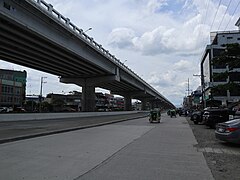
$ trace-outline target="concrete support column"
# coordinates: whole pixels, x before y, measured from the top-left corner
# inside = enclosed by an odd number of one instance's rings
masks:
[[[150,104],[151,109],[153,109],[157,107],[156,101],[151,101]]]
[[[124,95],[124,110],[127,111],[131,111],[132,109],[131,96],[129,95]]]
[[[141,99],[141,110],[147,110],[147,105],[146,107],[147,103],[147,100],[145,99]]]
[[[95,87],[91,85],[92,86],[90,86],[86,84],[83,86],[82,87],[82,93],[81,108],[82,108],[81,111],[87,112],[91,112],[95,111],[96,102],[95,101]]]

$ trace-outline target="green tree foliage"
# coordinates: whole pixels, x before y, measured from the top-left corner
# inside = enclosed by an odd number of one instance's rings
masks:
[[[43,113],[44,112],[51,112],[52,110],[52,105],[45,101],[41,103]]]
[[[234,44],[227,44],[223,46],[226,47],[225,51],[223,51],[220,55],[213,58],[212,63],[214,65],[223,65],[228,66],[228,71],[226,71],[222,73],[215,74],[213,77],[215,79],[227,79],[228,76],[229,78],[230,73],[232,73],[234,72],[234,68],[240,68],[240,44],[236,43]],[[224,91],[228,90],[233,91],[240,88],[240,85],[230,80],[228,83],[219,85],[212,88],[212,93],[215,93]]]
[[[214,64],[223,65],[221,64],[228,65],[229,69],[230,70],[231,70],[236,67],[240,67],[240,44],[236,43],[234,44],[229,44],[225,45],[226,49],[220,55],[213,58],[212,63]]]

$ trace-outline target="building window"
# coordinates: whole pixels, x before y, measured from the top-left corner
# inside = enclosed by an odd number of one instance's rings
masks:
[[[229,80],[232,82],[237,82],[235,81],[240,82],[240,72],[230,72],[229,75]]]
[[[233,37],[227,37],[227,39],[233,39]]]
[[[213,73],[213,82],[226,82],[227,76],[227,74],[225,73]]]
[[[225,90],[219,89],[215,88],[217,89],[213,89],[211,90],[211,94],[214,98],[214,96],[227,96],[227,91]]]
[[[218,56],[225,52],[225,49],[213,49],[213,57]]]
[[[16,94],[19,95],[21,91],[21,89],[17,87],[16,90]]]
[[[213,57],[216,57],[222,55],[224,53],[225,49],[213,49]],[[212,61],[213,67],[213,69],[225,69],[226,68],[226,64],[222,63],[223,64],[217,63],[217,64],[213,62],[215,61]]]
[[[213,69],[226,69],[226,64],[224,63],[220,63],[222,64],[218,63],[216,63],[218,64],[214,63],[214,60],[212,63],[213,67]]]
[[[230,91],[230,95],[233,96],[240,96],[240,87],[236,88],[235,88],[231,90]]]

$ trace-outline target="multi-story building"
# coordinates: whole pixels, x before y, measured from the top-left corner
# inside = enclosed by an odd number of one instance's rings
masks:
[[[51,93],[47,95],[45,101],[46,101],[53,106],[53,111],[57,111],[70,110],[72,109],[65,109],[67,108],[71,108],[76,110],[76,111],[81,109],[81,99],[82,93],[80,92],[74,91],[73,93],[65,95],[66,94],[55,94]]]
[[[117,110],[124,110],[124,98],[122,97],[115,97],[114,100],[114,108],[112,109]]]
[[[104,111],[108,109],[109,102],[107,97],[105,96],[106,95],[100,92],[96,92],[95,94],[96,98],[95,97],[96,101],[95,99],[96,105],[96,110],[100,111]]]
[[[194,109],[197,109],[202,108],[202,101],[201,103],[202,95],[202,90],[200,85],[196,90],[191,93],[192,99],[192,105]]]
[[[45,101],[52,105],[53,111],[61,111],[65,110],[65,111],[74,109],[77,111],[81,111],[81,99],[82,93],[80,92],[75,91],[69,94],[55,94],[51,93],[47,95],[44,101]],[[124,108],[124,98],[118,97],[114,97],[113,95],[109,94],[104,94],[100,92],[96,92],[98,93],[95,93],[96,105],[96,111],[118,110],[123,110]]]
[[[229,82],[233,82],[240,83],[240,67],[235,67],[232,71],[231,69],[231,74],[227,78],[219,75],[220,74],[230,70],[226,64],[221,65],[213,63],[213,58],[220,55],[225,50],[226,46],[224,45],[229,44],[240,43],[240,30],[235,31],[227,31],[211,32],[211,44],[207,46],[201,60],[201,81],[203,92],[204,102],[206,107],[211,101],[211,105],[227,105],[231,102],[235,102],[240,100],[240,91],[232,91],[223,89],[217,92],[212,92],[212,88],[222,84],[225,84]],[[236,24],[239,28],[240,20]]]
[[[188,96],[183,98],[183,107],[185,110],[189,110],[192,109],[192,105],[193,107],[192,102],[192,97],[193,96],[189,95]]]
[[[16,71],[12,70],[0,69],[0,106],[9,107],[18,107],[22,106],[25,101],[26,88],[26,84],[27,72],[25,71]]]

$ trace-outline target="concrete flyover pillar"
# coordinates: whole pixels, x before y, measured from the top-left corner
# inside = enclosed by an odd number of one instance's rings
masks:
[[[86,84],[82,86],[82,98],[81,103],[82,109],[81,111],[87,112],[91,112],[95,111],[95,86],[91,85],[88,85]]]
[[[157,104],[155,100],[151,100],[153,101],[150,101],[150,108],[152,109],[157,108]]]
[[[124,110],[127,111],[131,111],[132,109],[131,96],[132,95],[127,94],[125,95],[124,96]]]
[[[111,75],[103,76],[88,78],[82,78],[76,77],[78,78],[70,77],[62,77],[60,78],[60,82],[70,84],[76,84],[80,86],[82,86],[82,90],[81,107],[81,111],[90,112],[95,111],[96,102],[95,101],[95,87],[103,83],[107,83],[111,82],[120,81],[119,72],[118,68],[115,75]]]
[[[141,110],[147,110],[147,100],[145,99],[141,99]]]

